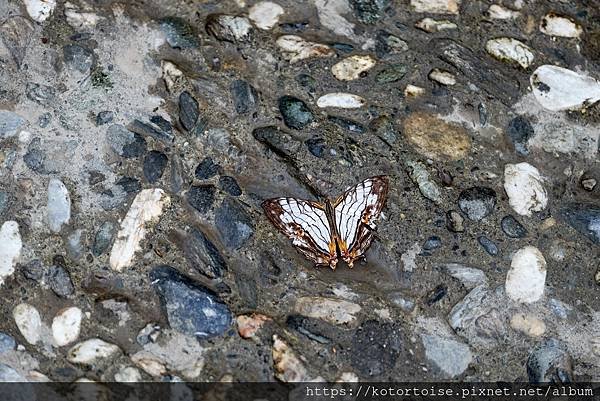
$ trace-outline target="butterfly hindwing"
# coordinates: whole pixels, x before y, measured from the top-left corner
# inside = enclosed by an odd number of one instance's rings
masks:
[[[268,218],[282,233],[292,240],[293,245],[304,255],[318,265],[329,265],[335,267],[337,260],[337,255],[332,233],[330,229],[325,209],[318,203],[299,199],[282,197],[266,200],[262,205]]]
[[[356,185],[347,189],[334,203],[334,209],[339,248],[342,258],[351,266],[356,259],[362,256],[371,244],[376,226],[375,222],[379,217],[385,204],[388,190],[388,179],[384,176],[376,176],[367,179]]]

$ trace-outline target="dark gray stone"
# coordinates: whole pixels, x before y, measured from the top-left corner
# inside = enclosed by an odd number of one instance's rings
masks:
[[[185,91],[180,94],[179,99],[179,119],[182,125],[187,131],[191,131],[195,127],[199,117],[199,105],[196,99],[189,93],[189,92]]]
[[[24,276],[28,279],[36,281],[39,281],[43,279],[45,273],[45,269],[40,259],[35,259],[22,266],[21,270]]]
[[[48,270],[47,277],[47,281],[50,287],[56,295],[66,298],[73,294],[75,290],[69,273],[66,269],[64,258],[61,256],[56,256],[53,260],[53,265]]]
[[[192,268],[204,275],[210,278],[221,278],[227,267],[225,260],[218,249],[214,244],[203,232],[193,227],[188,234],[177,233],[178,241],[186,259]]]
[[[212,158],[207,157],[201,161],[197,166],[195,170],[195,177],[203,180],[208,179],[213,177],[219,173],[221,169],[219,165],[214,162]]]
[[[508,236],[512,238],[523,238],[527,236],[528,232],[524,226],[514,217],[511,215],[506,215],[501,221],[501,227],[504,233]]]
[[[244,42],[250,39],[250,36],[252,31],[250,22],[246,17],[220,14],[211,14],[207,16],[206,21],[205,28],[208,33],[219,40],[233,43],[238,42]],[[244,32],[239,28],[243,26],[249,27],[248,32]]]
[[[228,176],[221,176],[219,179],[219,185],[221,189],[230,195],[235,196],[240,196],[242,193],[242,191],[234,177]]]
[[[378,137],[387,144],[391,146],[396,142],[398,137],[393,121],[390,117],[384,115],[373,119],[369,124],[369,129]]]
[[[554,338],[548,338],[537,344],[529,356],[527,362],[527,370],[529,382],[533,384],[544,383],[567,383],[572,382],[574,378],[573,371],[573,361],[567,350],[566,346],[558,340]]]
[[[479,236],[478,239],[479,244],[483,247],[486,252],[492,256],[496,256],[498,254],[499,250],[496,244],[491,240],[485,236]]]
[[[258,100],[258,97],[255,89],[247,82],[243,80],[234,80],[231,85],[231,92],[235,109],[238,114],[242,115],[247,114],[251,111],[256,109]]]
[[[392,64],[379,72],[375,77],[376,82],[382,84],[386,84],[395,82],[401,80],[406,74],[408,70],[404,64]]]
[[[57,171],[49,171],[45,165],[46,155],[42,148],[41,140],[38,136],[32,140],[28,146],[28,149],[26,153],[23,157],[24,162],[31,170],[41,174],[55,173]]]
[[[383,10],[389,4],[389,0],[350,0],[350,5],[351,5],[355,15],[360,22],[367,24],[372,24],[376,22],[381,18]]]
[[[46,112],[39,116],[38,121],[38,125],[40,128],[44,128],[48,126],[50,123],[52,119],[52,115],[50,112]]]
[[[254,138],[266,145],[270,150],[282,157],[290,158],[297,154],[303,144],[291,135],[275,126],[268,126],[254,129],[252,133]]]
[[[249,238],[254,234],[254,224],[251,218],[243,208],[239,202],[232,198],[226,198],[223,202],[217,209],[215,213],[215,223],[218,230],[225,245],[231,249],[237,249],[244,245]]]
[[[284,123],[290,128],[301,130],[314,121],[314,117],[313,113],[303,100],[290,96],[283,96],[279,98],[278,103],[279,110],[283,117]]]
[[[159,151],[152,151],[148,152],[144,159],[143,168],[143,172],[145,177],[148,182],[152,184],[157,182],[162,176],[167,165],[168,161],[168,157],[163,153]]]
[[[107,137],[110,145],[114,152],[123,157],[128,158],[134,158],[143,155],[146,151],[147,146],[146,141],[141,135],[130,131],[120,124],[112,124],[107,130]]]
[[[121,189],[127,193],[136,193],[140,191],[141,189],[141,184],[138,179],[137,179],[133,177],[121,177],[115,184],[121,188]]]
[[[26,124],[26,120],[18,114],[8,111],[4,110],[0,110],[0,139],[11,137],[17,134],[20,129]]]
[[[48,106],[52,104],[55,98],[56,93],[54,87],[29,82],[26,86],[26,94],[27,98],[41,105]]]
[[[97,257],[103,254],[107,251],[111,244],[116,233],[117,229],[116,225],[110,221],[105,221],[98,230],[95,235],[94,242],[92,248],[92,253]]]
[[[327,147],[324,139],[318,136],[314,136],[306,140],[305,144],[312,155],[316,157],[321,158],[325,156]]]
[[[110,111],[102,111],[97,114],[96,119],[96,125],[98,126],[107,124],[113,121],[114,117],[114,112]]]
[[[361,124],[352,120],[337,116],[328,116],[328,120],[332,122],[342,128],[352,133],[362,134],[366,132],[365,127]]]
[[[215,198],[216,188],[211,185],[202,185],[198,186],[191,186],[186,195],[188,203],[198,211],[203,214],[207,213],[213,205]]]
[[[459,196],[458,203],[460,209],[470,220],[479,221],[492,214],[496,205],[496,194],[493,189],[485,187],[472,187],[461,192]]]
[[[305,88],[307,92],[311,93],[315,93],[317,84],[316,80],[310,75],[306,74],[300,74],[296,76],[296,80],[301,86]]]
[[[352,340],[352,352],[350,352],[350,360],[353,367],[362,375],[366,377],[375,377],[384,375],[394,369],[394,367],[403,347],[403,336],[400,327],[392,324],[378,322],[374,320],[368,320],[361,325],[356,331]]]
[[[573,228],[596,244],[600,244],[600,206],[581,204],[569,204],[560,211],[560,214],[565,221]]]
[[[328,344],[332,340],[322,333],[322,329],[323,323],[317,319],[310,318],[300,315],[289,315],[286,321],[286,326],[293,330],[294,330],[310,339],[311,340],[321,344]]]
[[[440,237],[436,236],[430,236],[425,242],[422,247],[423,251],[422,253],[426,255],[431,255],[430,251],[437,249],[441,247],[442,247],[442,241]]]
[[[96,58],[94,54],[91,50],[76,44],[68,44],[63,47],[63,55],[66,63],[74,69],[78,71],[83,74],[88,72],[92,69],[96,62]]]
[[[167,43],[172,47],[181,49],[194,48],[200,45],[199,37],[192,26],[186,21],[177,17],[167,17],[160,20],[160,27],[166,37]]]
[[[172,124],[167,120],[161,116],[159,115],[154,115],[150,118],[150,122],[154,124],[163,131],[167,133],[172,133],[173,129]]]
[[[30,43],[33,36],[34,26],[26,17],[19,15],[8,16],[11,13],[8,13],[0,26],[0,38],[1,40],[8,50],[18,69],[20,69]]]
[[[230,327],[232,323],[232,315],[228,307],[214,292],[194,282],[189,278],[181,274],[171,267],[163,265],[153,269],[150,274],[150,279],[157,292],[171,328],[184,334],[204,338],[214,337],[224,334]]]
[[[175,137],[172,133],[163,131],[151,125],[136,119],[126,127],[130,131],[145,137],[149,136],[157,140],[162,142],[167,145],[171,145],[174,141]]]
[[[534,136],[534,130],[531,124],[527,118],[523,116],[517,116],[510,121],[507,128],[506,132],[510,140],[513,144],[516,152],[522,155],[527,155],[529,152],[527,145],[528,141]]]

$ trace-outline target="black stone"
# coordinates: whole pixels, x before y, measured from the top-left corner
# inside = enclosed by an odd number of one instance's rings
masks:
[[[225,260],[219,250],[209,238],[201,231],[193,227],[185,238],[180,238],[179,242],[185,257],[191,267],[211,279],[223,277],[223,272],[227,270],[227,266]]]
[[[219,185],[221,189],[230,195],[235,196],[240,196],[242,193],[242,191],[234,177],[228,176],[221,176],[219,179]]]
[[[105,221],[100,227],[96,233],[93,245],[92,250],[93,255],[97,257],[103,254],[107,251],[111,244],[116,233],[117,228],[115,224],[110,221]]]
[[[479,244],[481,245],[488,254],[492,256],[496,256],[498,254],[499,250],[496,244],[491,240],[485,236],[479,236],[478,239]]]
[[[365,127],[361,124],[352,120],[337,116],[328,116],[328,120],[334,123],[344,129],[352,133],[357,133],[361,134],[367,131],[366,130]]]
[[[313,156],[321,158],[325,156],[326,144],[323,138],[316,136],[306,140],[305,143],[309,151]]]
[[[299,130],[304,128],[314,121],[314,115],[306,103],[299,99],[291,96],[283,96],[279,98],[278,103],[279,109],[283,117],[285,125],[291,128]]]
[[[431,291],[430,292],[427,297],[426,303],[428,306],[432,306],[435,303],[439,302],[447,293],[447,288],[444,284],[440,284],[437,286]]]
[[[208,212],[214,203],[216,190],[214,186],[210,185],[203,185],[199,186],[192,186],[188,191],[186,197],[189,204],[201,213],[204,214]]]
[[[160,20],[160,26],[166,37],[167,43],[172,47],[181,49],[194,48],[200,45],[199,37],[192,26],[186,21],[177,17],[167,17]]]
[[[306,21],[302,21],[298,22],[284,23],[279,24],[280,29],[285,33],[295,33],[304,31],[308,26],[310,24]]]
[[[214,292],[190,279],[169,266],[164,265],[154,268],[150,273],[150,279],[159,296],[162,307],[171,328],[184,334],[201,338],[210,338],[224,334],[230,327],[232,323],[232,315],[227,305]]]
[[[146,141],[142,135],[128,131],[126,128],[119,124],[112,124],[107,130],[107,135],[111,148],[120,156],[127,158],[136,158],[146,153],[147,145]]]
[[[403,336],[400,328],[394,324],[386,323],[381,323],[374,320],[368,320],[361,325],[356,331],[352,341],[352,346],[350,354],[350,360],[353,367],[362,375],[366,377],[375,377],[388,374],[393,370],[397,360],[403,347]]]
[[[65,62],[81,73],[85,73],[90,71],[96,62],[96,58],[93,51],[79,45],[75,44],[68,44],[63,47],[63,54]]]
[[[331,43],[331,47],[338,51],[342,53],[349,53],[353,51],[354,50],[354,46],[350,44],[337,42],[332,44]]]
[[[302,142],[299,141],[286,132],[281,130],[275,126],[268,126],[254,129],[252,133],[255,139],[263,143],[272,151],[282,157],[289,158],[293,157],[300,149]]]
[[[585,236],[596,244],[600,244],[600,206],[585,204],[570,204],[563,208],[560,212],[561,217],[572,227],[577,231]]]
[[[232,82],[230,90],[233,98],[234,107],[237,113],[243,115],[248,113],[251,111],[256,109],[258,101],[258,97],[255,89],[247,82],[243,80],[236,80]]]
[[[167,156],[163,153],[159,151],[152,151],[148,153],[144,159],[143,168],[143,172],[146,179],[149,183],[156,183],[162,176],[167,165],[168,161]]]
[[[55,294],[61,297],[67,297],[73,294],[75,290],[69,273],[66,269],[66,265],[63,256],[58,255],[53,258],[53,265],[48,270],[47,277],[47,281],[50,287]]]
[[[286,323],[287,327],[298,332],[313,341],[317,342],[321,344],[327,344],[331,342],[331,340],[321,332],[322,323],[315,319],[310,318],[300,315],[291,315],[287,317]]]
[[[187,131],[191,131],[195,126],[199,117],[199,105],[195,98],[189,93],[189,92],[185,91],[180,94],[179,99],[179,119],[182,125]]]
[[[127,193],[136,193],[140,191],[141,189],[141,184],[138,179],[137,179],[133,177],[121,177],[115,184],[119,186]]]
[[[166,132],[156,128],[153,126],[136,119],[131,123],[127,127],[130,131],[143,136],[149,136],[166,144],[170,145],[174,142],[175,136],[170,132]]]
[[[512,238],[523,238],[527,236],[528,232],[524,226],[515,218],[511,215],[506,215],[501,221],[501,227],[504,233],[508,236]]]
[[[425,242],[421,248],[425,251],[431,251],[439,248],[442,246],[442,242],[440,238],[437,236],[430,236]]]
[[[517,116],[510,121],[506,131],[509,138],[513,144],[515,148],[516,152],[522,155],[526,155],[530,152],[527,147],[527,143],[534,135],[534,130],[531,124],[527,118],[523,116]]]
[[[150,118],[150,122],[154,124],[158,127],[163,131],[167,133],[172,133],[172,124],[160,115],[154,115]]]
[[[114,112],[110,111],[102,111],[97,114],[96,119],[96,125],[98,126],[102,125],[107,124],[113,121],[114,117]]]
[[[47,171],[45,164],[46,155],[42,148],[41,140],[38,136],[32,140],[28,146],[28,149],[25,155],[23,156],[23,160],[27,167],[36,172],[41,174],[52,173],[55,171]]]
[[[492,214],[496,205],[496,194],[493,189],[485,187],[472,187],[461,192],[459,196],[458,203],[460,209],[470,220],[479,221]]]
[[[213,177],[219,173],[221,169],[219,165],[215,163],[210,157],[207,157],[201,161],[198,165],[195,170],[195,177],[199,179],[208,179]]]
[[[548,338],[537,344],[529,355],[527,362],[527,371],[530,384],[551,383],[568,383],[572,382],[574,378],[573,371],[573,361],[565,345],[555,338]]]
[[[244,245],[254,233],[254,224],[251,218],[247,213],[239,202],[232,198],[226,198],[218,208],[215,213],[215,222],[224,244],[231,249],[237,249]]]

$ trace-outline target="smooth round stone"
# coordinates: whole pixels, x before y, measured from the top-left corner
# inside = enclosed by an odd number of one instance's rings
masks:
[[[332,74],[339,80],[344,81],[350,81],[355,80],[361,77],[369,70],[375,66],[376,61],[372,56],[366,55],[354,55],[349,57],[348,57],[333,65],[331,69]]]
[[[546,330],[546,326],[543,321],[534,316],[521,313],[516,313],[518,314],[513,315],[510,321],[511,327],[517,331],[521,332],[531,337],[539,337],[544,334]]]
[[[66,64],[75,70],[82,74],[88,72],[92,67],[96,61],[96,57],[92,51],[86,48],[76,44],[68,44],[63,47],[63,54]]]
[[[54,340],[58,346],[63,346],[76,341],[79,336],[81,323],[83,314],[79,308],[75,307],[70,307],[60,311],[53,319],[52,326],[52,332]]]
[[[61,297],[68,297],[73,294],[75,290],[69,274],[67,270],[61,265],[57,264],[50,267],[48,271],[48,284],[55,294]]]
[[[477,238],[479,243],[489,255],[494,256],[498,254],[499,250],[496,244],[491,240],[485,236],[481,236]]]
[[[253,5],[249,10],[249,17],[259,29],[265,30],[269,30],[274,27],[278,23],[280,16],[284,14],[284,9],[278,4],[268,1],[262,1]]]
[[[27,342],[33,345],[37,343],[40,339],[42,324],[41,317],[37,309],[31,305],[24,303],[20,303],[13,310],[13,317],[17,326],[17,327]]]
[[[299,130],[304,128],[314,121],[314,115],[306,103],[299,99],[291,96],[281,96],[278,101],[279,109],[283,117],[285,125],[291,128]]]
[[[492,214],[496,205],[496,194],[493,189],[485,187],[473,187],[463,191],[459,196],[458,203],[459,207],[463,213],[465,213],[470,220],[479,221]]]
[[[519,215],[526,216],[530,216],[534,212],[538,212],[542,210],[547,206],[548,200],[548,196],[544,185],[544,181],[538,169],[525,162],[515,164],[506,164],[504,171],[504,188],[509,198],[509,204]]]
[[[111,357],[120,351],[119,347],[97,338],[93,338],[80,343],[79,343],[70,349],[67,355],[67,360],[72,363],[86,365],[92,365],[100,359],[106,359]]]
[[[508,236],[512,238],[523,238],[527,236],[528,232],[522,224],[518,221],[511,215],[506,215],[501,221],[501,227],[504,233]]]

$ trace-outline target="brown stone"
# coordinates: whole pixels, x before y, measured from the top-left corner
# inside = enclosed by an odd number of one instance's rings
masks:
[[[408,141],[415,147],[417,151],[426,156],[433,159],[447,159],[458,160],[464,158],[469,152],[471,148],[471,139],[465,129],[461,126],[457,124],[444,121],[432,114],[418,112],[412,114],[405,119],[404,124],[404,133]]]

